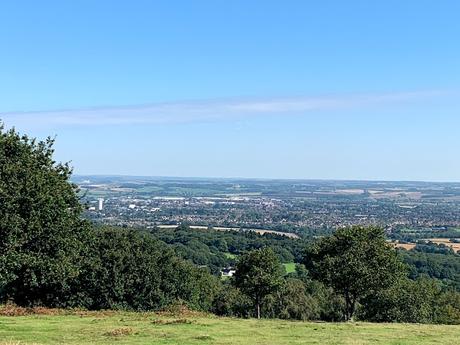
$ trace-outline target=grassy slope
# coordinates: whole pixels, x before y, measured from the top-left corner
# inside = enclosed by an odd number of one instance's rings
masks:
[[[37,315],[6,317],[0,316],[0,345],[63,344],[230,344],[246,345],[321,344],[414,344],[459,344],[460,326],[444,326],[422,325],[351,323],[344,324],[295,322],[275,320],[244,320],[191,315],[187,316],[160,316],[153,314],[127,313],[87,313],[83,315]]]

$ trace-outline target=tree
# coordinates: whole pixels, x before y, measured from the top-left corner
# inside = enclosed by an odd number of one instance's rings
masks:
[[[53,139],[49,138],[41,142],[18,133],[14,129],[6,131],[0,123],[0,300],[10,299],[21,305],[41,304],[54,306],[63,304],[71,282],[79,273],[78,265],[88,228],[88,224],[80,218],[82,208],[77,195],[77,187],[69,181],[72,170],[68,164],[56,163],[53,159]]]
[[[261,318],[261,305],[263,298],[270,294],[276,292],[282,283],[283,269],[276,254],[269,248],[263,248],[251,251],[241,256],[237,263],[234,283],[236,287],[240,288],[243,292],[251,298],[255,306],[257,318]]]
[[[348,320],[352,319],[357,305],[363,298],[375,294],[392,286],[404,273],[404,266],[398,258],[396,251],[387,244],[384,231],[380,228],[374,227],[362,227],[356,226],[337,230],[333,235],[322,238],[310,247],[307,251],[304,261],[312,277],[330,286],[344,297],[345,302],[344,319]]]
[[[210,310],[217,284],[217,279],[209,274],[206,270],[199,268],[175,256],[171,248],[167,247],[164,243],[157,240],[150,234],[139,230],[104,227],[94,229],[94,234],[88,255],[85,259],[79,283],[75,290],[74,296],[81,296],[80,301],[74,304],[91,309],[115,309],[158,310],[176,303],[184,303],[193,309]]]
[[[5,131],[0,125],[0,301],[11,300],[17,304],[27,306],[39,305],[53,307],[122,308],[148,310],[157,309],[176,302],[184,303],[193,309],[210,310],[219,281],[207,272],[179,258],[163,243],[154,239],[151,235],[132,230],[95,228],[81,217],[83,208],[79,200],[77,186],[69,182],[72,170],[68,164],[56,163],[53,159],[53,139],[49,138],[43,141],[32,139],[13,130]]]

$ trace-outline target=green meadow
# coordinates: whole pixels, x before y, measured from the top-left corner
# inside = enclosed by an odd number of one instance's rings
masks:
[[[154,344],[177,345],[196,344],[241,345],[326,344],[345,344],[349,345],[368,344],[416,345],[427,344],[459,344],[460,326],[448,326],[405,324],[337,323],[321,323],[288,321],[222,318],[197,314],[182,315],[122,312],[72,312],[74,313],[15,316],[0,316],[0,345],[65,344]]]
[[[292,262],[290,263],[286,263],[282,265],[286,268],[285,269],[287,274],[292,273],[294,273],[296,270],[296,264]]]

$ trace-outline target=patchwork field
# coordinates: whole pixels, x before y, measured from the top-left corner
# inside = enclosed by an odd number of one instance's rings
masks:
[[[460,249],[460,243],[455,243],[450,241],[450,239],[440,238],[430,238],[425,240],[428,241],[438,244],[442,244],[446,246],[450,247],[455,251],[459,251]],[[460,239],[457,238],[456,240],[460,240]]]
[[[65,344],[176,344],[180,345],[195,344],[237,345],[254,344],[272,345],[295,344],[389,344],[398,345],[443,344],[447,345],[459,344],[460,326],[409,325],[405,324],[333,323],[311,323],[274,320],[246,320],[227,318],[220,318],[192,313],[176,315],[166,314],[115,312],[95,312],[47,313],[19,316],[0,316],[0,345]]]

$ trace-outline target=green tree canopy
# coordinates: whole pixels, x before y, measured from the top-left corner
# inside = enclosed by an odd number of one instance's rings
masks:
[[[0,123],[0,300],[10,299],[21,305],[43,304],[50,305],[60,305],[69,288],[69,282],[78,275],[78,263],[88,225],[80,217],[82,209],[77,194],[77,187],[69,181],[72,171],[69,165],[57,163],[53,160],[53,139],[49,138],[43,141],[39,141],[20,134],[13,129],[6,131]]]
[[[78,293],[73,294],[80,299],[75,304],[91,309],[116,309],[157,310],[176,303],[183,303],[194,309],[207,310],[211,308],[213,299],[218,283],[217,279],[209,274],[206,269],[201,269],[179,258],[162,242],[157,240],[150,234],[140,230],[105,227],[93,229],[93,238],[82,268],[82,273],[75,289]]]
[[[311,246],[306,252],[305,263],[312,277],[330,286],[338,293],[342,294],[345,300],[344,318],[347,320],[352,319],[356,306],[363,298],[374,295],[378,292],[387,289],[398,281],[405,271],[404,266],[398,258],[396,251],[387,244],[384,231],[377,227],[362,227],[356,226],[337,230],[333,235],[322,238]]]
[[[283,269],[277,256],[271,248],[263,248],[248,252],[240,257],[237,264],[234,284],[253,300],[257,317],[260,318],[260,309],[263,298],[277,290],[282,285]]]

